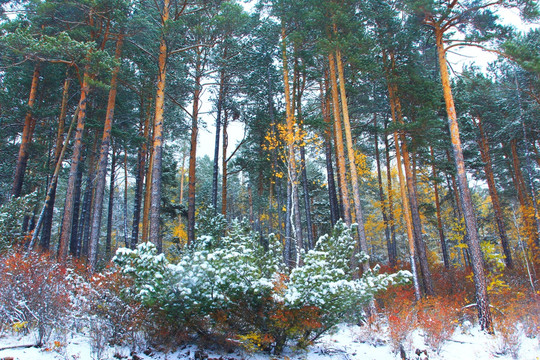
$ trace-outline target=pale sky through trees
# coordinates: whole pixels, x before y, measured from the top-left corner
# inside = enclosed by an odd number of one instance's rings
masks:
[[[208,155],[212,160],[214,155],[215,127],[215,114],[211,111],[212,107],[210,91],[206,91],[202,101],[202,105],[200,117],[204,124],[200,127],[197,154],[201,157]],[[474,47],[457,48],[448,53],[448,59],[451,69],[459,74],[464,66],[476,65],[483,69],[487,67],[489,63],[497,60],[497,55]],[[501,11],[502,15],[503,23],[517,27],[520,31],[524,32],[532,28],[536,28],[540,24],[524,24],[516,10],[507,10]],[[234,121],[229,124],[228,132],[229,138],[229,151],[232,152],[243,138],[244,128],[243,124],[239,121]],[[253,7],[252,3],[243,4],[248,11],[251,11]],[[220,159],[222,155],[220,146]]]

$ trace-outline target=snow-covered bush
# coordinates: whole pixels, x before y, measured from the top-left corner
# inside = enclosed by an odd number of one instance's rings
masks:
[[[358,279],[354,279],[353,274],[360,270],[352,265],[368,259],[364,253],[354,254],[355,242],[350,229],[342,222],[338,222],[335,226],[331,235],[325,235],[319,238],[314,249],[307,252],[304,257],[304,265],[293,269],[287,289],[284,294],[282,299],[289,308],[312,307],[319,308],[321,312],[322,330],[327,329],[348,318],[356,322],[362,314],[362,309],[372,300],[375,293],[386,289],[390,285],[406,283],[410,281],[411,274],[407,271],[400,271],[394,274],[378,274],[378,265]],[[355,256],[359,261],[353,261]]]
[[[281,250],[280,243],[271,235],[269,250],[265,251],[261,245],[255,240],[255,236],[244,224],[235,223],[227,236],[223,237],[218,241],[213,237],[206,236],[200,237],[194,247],[188,251],[179,263],[171,268],[177,276],[178,281],[174,286],[174,291],[178,298],[190,299],[184,305],[188,311],[192,307],[199,311],[208,312],[223,310],[241,300],[254,300],[270,296],[273,287],[272,278],[273,274],[279,271],[280,267],[279,259]]]
[[[157,254],[157,249],[154,244],[148,242],[137,245],[137,249],[133,250],[125,248],[118,249],[115,256],[112,261],[122,269],[122,273],[131,277],[134,282],[133,286],[125,288],[127,296],[148,306],[159,305],[167,302],[175,275],[169,268],[169,263],[163,254]]]
[[[331,236],[320,237],[315,249],[303,255],[303,265],[295,268],[289,276],[282,260],[282,243],[272,234],[264,247],[259,235],[252,232],[246,224],[234,222],[225,237],[217,233],[200,237],[185,253],[177,265],[169,264],[163,255],[158,255],[153,244],[142,244],[135,250],[119,249],[114,260],[121,268],[123,273],[133,278],[132,297],[148,306],[157,306],[165,312],[170,321],[202,336],[219,337],[223,339],[264,339],[264,348],[278,353],[288,340],[297,340],[302,347],[326,330],[349,317],[359,318],[362,307],[370,302],[376,292],[394,284],[408,281],[410,275],[407,271],[389,275],[378,275],[376,269],[367,273],[361,279],[353,279],[353,274],[359,270],[351,267],[355,243],[350,230],[342,223],[337,224]]]

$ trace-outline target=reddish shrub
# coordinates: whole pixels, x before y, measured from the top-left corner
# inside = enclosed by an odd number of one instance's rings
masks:
[[[60,326],[71,307],[70,294],[71,285],[66,279],[66,269],[62,267],[47,255],[35,252],[31,252],[25,255],[18,253],[7,254],[0,261],[0,314],[0,321],[10,324],[25,324],[28,329],[37,329],[36,340],[38,346],[47,340],[55,326]]]
[[[443,297],[434,297],[423,299],[417,304],[418,309],[417,314],[417,320],[419,325],[423,330],[426,344],[438,353],[444,341],[451,337],[458,323],[459,314],[462,307],[462,299],[460,295],[451,297],[447,296]]]

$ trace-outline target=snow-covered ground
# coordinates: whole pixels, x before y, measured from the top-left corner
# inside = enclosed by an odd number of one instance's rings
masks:
[[[44,348],[15,348],[0,350],[0,359],[27,360],[80,360],[113,359],[145,360],[152,359],[167,360],[180,359],[261,360],[280,359],[301,360],[345,359],[380,360],[401,359],[400,354],[393,352],[384,327],[379,328],[376,332],[365,327],[342,325],[333,332],[322,337],[306,350],[295,351],[289,348],[280,356],[275,356],[258,353],[231,353],[201,350],[194,346],[184,346],[167,353],[148,350],[132,353],[128,347],[104,347],[101,354],[97,354],[93,349],[91,337],[78,334],[65,338],[63,342],[51,340]],[[438,354],[425,345],[422,333],[417,330],[404,342],[404,348],[408,359],[422,359],[457,360],[472,359],[476,360],[499,359],[507,359],[540,360],[540,334],[532,339],[522,335],[513,338],[514,349],[520,346],[515,358],[509,351],[503,353],[506,346],[500,336],[490,336],[473,327],[466,330],[458,327],[451,338],[444,342]],[[30,336],[21,337],[16,335],[5,334],[0,336],[0,349],[12,346],[31,344],[34,339]]]

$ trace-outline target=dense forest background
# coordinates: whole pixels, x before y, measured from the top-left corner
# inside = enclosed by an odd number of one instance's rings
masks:
[[[91,273],[103,269],[120,246],[135,249],[139,243],[151,242],[172,261],[181,259],[202,235],[222,236],[234,218],[247,223],[264,249],[273,232],[283,247],[280,257],[289,270],[303,265],[306,252],[341,219],[347,226],[353,224],[356,249],[371,257],[359,267],[364,274],[377,262],[387,269],[411,269],[416,300],[442,292],[439,285],[451,286],[456,272],[471,274],[481,327],[492,332],[489,295],[518,285],[531,295],[537,293],[540,267],[539,171],[540,167],[540,31],[536,29],[538,9],[535,1],[317,0],[239,2],[212,0],[83,0],[1,1],[0,12],[0,252],[33,249],[53,254],[61,265],[74,258],[84,260]],[[486,67],[449,68],[446,56],[476,47],[499,57]],[[215,130],[215,142],[199,145],[214,149],[214,156],[197,157],[198,134],[203,125]],[[525,31],[500,23],[500,15],[519,9]],[[241,123],[245,133],[238,143],[228,142],[228,131],[234,123]]]

